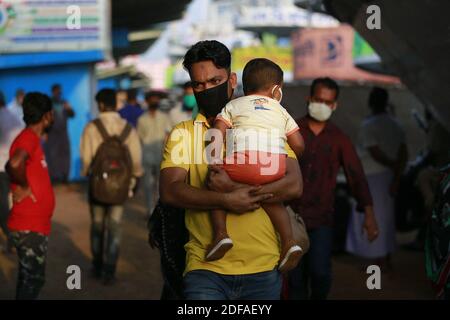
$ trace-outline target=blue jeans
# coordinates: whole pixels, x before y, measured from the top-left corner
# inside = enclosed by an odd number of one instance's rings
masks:
[[[331,287],[332,277],[332,273],[331,262],[333,231],[332,227],[327,226],[323,226],[312,230],[308,230],[310,245],[309,251],[304,255],[298,266],[289,273],[289,299],[294,300],[304,300],[308,299],[317,300],[326,300]]]
[[[149,215],[152,213],[156,205],[159,193],[158,191],[159,187],[159,178],[160,164],[155,165],[144,165],[145,174],[144,177],[144,189],[147,209]]]
[[[195,270],[187,273],[184,278],[184,295],[186,300],[279,300],[281,293],[281,274],[276,270],[252,274],[238,275],[224,275],[206,270]]]
[[[93,262],[94,268],[98,271],[102,270],[106,273],[114,275],[119,254],[119,250],[121,231],[121,221],[123,213],[123,205],[109,206],[92,203],[90,205],[92,225],[91,226],[91,250],[93,257]]]

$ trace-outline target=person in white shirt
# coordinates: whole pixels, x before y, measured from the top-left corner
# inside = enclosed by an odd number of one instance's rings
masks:
[[[25,91],[22,89],[18,89],[16,92],[15,98],[8,104],[8,110],[17,117],[20,121],[21,122],[23,122],[23,109],[22,105],[25,94]]]
[[[160,102],[163,97],[162,92],[151,91],[147,93],[145,98],[148,106],[148,111],[144,112],[139,118],[137,124],[137,132],[142,144],[142,163],[145,171],[144,180],[144,189],[148,214],[150,216],[156,204],[156,200],[158,197],[158,186],[160,166],[162,158],[164,145],[166,137],[171,129],[171,123],[169,117],[163,112],[159,110]]]
[[[6,236],[7,238],[7,245],[4,252],[12,252],[13,246],[10,236],[10,233],[7,226],[7,221],[9,213],[9,179],[7,174],[5,171],[5,166],[9,159],[9,150],[12,143],[15,138],[21,131],[25,125],[23,121],[18,119],[11,111],[10,109],[5,106],[5,99],[3,93],[0,91],[0,227]]]
[[[375,263],[389,270],[391,266],[389,256],[396,248],[394,198],[397,192],[401,175],[406,165],[408,156],[406,144],[405,132],[395,118],[387,112],[388,100],[388,92],[384,89],[376,87],[371,91],[369,98],[369,105],[372,115],[363,121],[359,134],[359,151],[366,176],[373,199],[376,218],[379,225],[379,237],[374,241],[370,243],[361,232],[364,216],[354,209],[351,217],[347,233],[346,248],[348,252],[368,259],[375,260]]]

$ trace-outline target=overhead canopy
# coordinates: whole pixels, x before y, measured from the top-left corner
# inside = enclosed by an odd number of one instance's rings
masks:
[[[190,0],[119,0],[112,0],[112,24],[113,28],[126,28],[132,31],[145,29],[150,27],[155,24],[178,19],[181,18],[182,14]]]
[[[450,22],[448,15],[450,4],[449,0],[379,0],[375,1],[361,0],[324,0],[323,3],[328,13],[332,15],[341,21],[351,24],[359,33],[375,50],[381,58],[383,67],[390,72],[399,76],[404,84],[427,106],[434,115],[446,128],[450,128]],[[381,14],[381,30],[371,30],[367,28],[366,22],[369,15],[366,11],[367,5],[379,5]]]
[[[112,0],[112,18],[113,40],[113,53],[116,58],[127,55],[144,53],[154,42],[158,36],[154,29],[158,29],[155,25],[181,18],[184,11],[190,0]],[[141,35],[147,34],[148,37],[138,36],[140,37],[130,37],[129,35],[137,32]]]

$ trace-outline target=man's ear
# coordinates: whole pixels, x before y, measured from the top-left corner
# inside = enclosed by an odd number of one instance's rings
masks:
[[[336,101],[332,106],[333,107],[331,107],[333,111],[336,110],[338,104],[337,103]]]
[[[230,81],[232,89],[236,89],[237,85],[237,76],[235,72],[231,72],[230,77]]]

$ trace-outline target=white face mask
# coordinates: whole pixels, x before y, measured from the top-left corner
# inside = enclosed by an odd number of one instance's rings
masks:
[[[330,117],[333,111],[329,106],[324,103],[312,102],[310,102],[308,106],[309,115],[316,120],[322,122],[327,121]]]
[[[276,88],[278,88],[280,92],[280,99],[276,101],[279,101],[277,102],[281,103],[283,95],[282,89],[280,87],[276,86],[274,86],[272,90],[272,97],[274,97],[274,92]],[[275,97],[274,99],[276,100]]]

